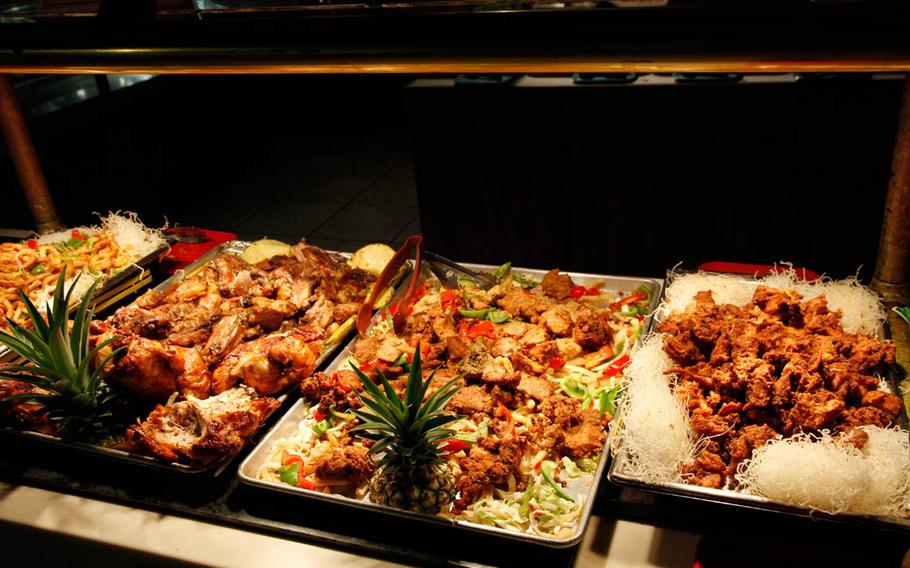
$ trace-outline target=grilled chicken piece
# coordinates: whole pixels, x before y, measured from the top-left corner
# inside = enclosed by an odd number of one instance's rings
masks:
[[[205,360],[211,364],[221,360],[222,356],[238,345],[242,338],[246,328],[240,315],[235,314],[221,319],[213,326],[211,335],[203,348],[202,353]]]
[[[155,455],[173,461],[187,459],[196,463],[209,463],[240,450],[262,423],[280,404],[277,400],[258,396],[253,388],[240,386],[203,400],[190,395],[186,400],[178,402],[170,401],[165,405],[157,405],[145,421],[131,427],[126,434],[127,440],[137,447],[146,449]]]
[[[312,373],[316,360],[321,352],[324,334],[321,330],[307,326],[303,326],[284,332],[276,332],[240,345],[225,356],[222,362],[213,372],[212,391],[217,394],[229,389],[241,381],[263,395],[273,394],[292,384],[298,383]]]
[[[9,397],[28,394],[50,394],[50,392],[25,382],[4,379],[0,379],[0,424],[9,424],[16,427],[22,427],[39,432],[49,434],[57,434],[56,429],[50,422],[43,406],[19,400],[4,400]]]
[[[291,247],[291,255],[302,263],[306,274],[317,279],[325,296],[334,303],[346,303],[363,300],[371,284],[376,280],[375,276],[361,269],[351,267],[343,256],[301,242]]]
[[[277,300],[261,297],[253,297],[251,301],[252,305],[249,311],[249,320],[251,325],[261,325],[264,329],[273,330],[277,329],[281,326],[282,322],[296,314],[297,308],[293,303],[283,300]]]
[[[208,366],[196,349],[172,345],[159,341],[138,337],[125,340],[127,347],[126,353],[113,364],[113,368],[107,377],[111,382],[119,385],[141,398],[152,399],[165,399],[175,392],[186,395],[191,394],[201,398],[207,397],[210,391],[211,377]],[[101,353],[98,357],[104,357],[106,353]],[[105,340],[102,335],[100,341]]]

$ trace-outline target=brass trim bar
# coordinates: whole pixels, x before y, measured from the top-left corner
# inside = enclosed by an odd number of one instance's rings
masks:
[[[701,73],[872,72],[910,72],[910,50],[866,53],[808,53],[779,55],[759,54],[678,54],[635,56],[624,55],[558,54],[443,56],[429,54],[365,55],[326,54],[295,57],[239,54],[226,50],[210,50],[112,49],[86,52],[73,50],[7,55],[0,51],[0,73],[62,73],[73,74],[136,73],[167,74],[258,74],[359,73],[388,74],[523,73],[629,73],[668,73],[672,72]]]

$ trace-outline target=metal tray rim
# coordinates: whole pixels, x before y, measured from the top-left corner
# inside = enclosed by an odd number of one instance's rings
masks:
[[[193,475],[210,474],[215,478],[225,471],[243,450],[208,463],[198,465],[176,462],[168,462],[149,455],[134,453],[84,442],[66,440],[59,437],[30,430],[22,430],[10,427],[0,427],[0,431],[4,435],[57,446],[64,446],[70,449],[110,459],[114,459],[165,471]],[[222,252],[229,252],[238,254],[252,243],[248,241],[234,240],[220,243],[180,270],[149,290],[160,292],[165,292],[194,274]],[[315,362],[314,371],[325,364],[343,343],[345,335],[337,342],[325,348]],[[267,424],[276,414],[289,398],[292,387],[288,387],[284,392],[274,397],[281,405],[262,421]],[[262,425],[253,436],[261,435],[264,429]],[[252,445],[252,439],[244,445],[244,449]],[[337,252],[346,257],[351,257],[350,253]]]
[[[910,518],[905,520],[878,515],[846,512],[834,514],[816,510],[810,507],[792,504],[756,495],[742,493],[729,489],[714,489],[679,483],[667,482],[649,483],[621,472],[620,469],[625,461],[625,456],[621,453],[622,439],[618,437],[610,450],[612,463],[607,473],[607,479],[612,483],[641,490],[712,502],[727,505],[756,509],[802,517],[824,519],[836,522],[858,523],[883,526],[893,529],[910,531]],[[658,325],[666,315],[663,310],[659,309],[652,313],[652,327]],[[664,297],[667,287],[672,284],[672,278],[669,272],[661,296],[660,306],[664,306]],[[756,278],[745,275],[736,275],[745,283],[759,283]],[[895,393],[900,392],[895,377],[889,376],[889,385]],[[899,420],[906,426],[907,422],[906,409],[902,404]],[[887,322],[879,332],[882,337],[887,338]],[[706,271],[698,271],[710,274],[725,275],[729,274]],[[621,420],[621,414],[617,414],[613,420]]]
[[[455,526],[465,529],[556,548],[570,547],[579,543],[584,536],[596,496],[610,457],[611,436],[612,430],[608,430],[604,445],[601,451],[597,469],[590,479],[581,516],[575,531],[571,536],[560,538],[514,532],[503,528],[477,524],[467,521],[411,512],[374,504],[343,496],[322,493],[261,480],[247,474],[247,470],[252,469],[251,463],[258,458],[260,453],[267,452],[270,442],[305,402],[302,397],[275,423],[250,452],[238,468],[237,475],[242,483],[265,490],[282,492],[299,497],[314,498],[338,504],[439,524]],[[573,272],[563,272],[574,278],[594,280],[601,279],[617,280],[639,284],[650,284],[654,286],[650,305],[651,311],[643,323],[642,334],[648,332],[663,290],[663,280],[649,277],[615,276],[611,275]],[[326,368],[332,369],[345,363],[343,359],[356,342],[355,336]],[[478,270],[491,270],[498,267],[491,265],[472,263],[460,263],[465,267]],[[512,267],[517,271],[530,275],[542,276],[547,270]]]

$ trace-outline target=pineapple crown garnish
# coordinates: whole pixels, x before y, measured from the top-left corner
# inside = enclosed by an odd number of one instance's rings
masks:
[[[363,386],[363,391],[357,391],[357,396],[367,410],[357,409],[352,411],[364,422],[350,430],[358,432],[358,436],[374,441],[369,452],[374,455],[384,452],[377,462],[380,467],[392,465],[408,474],[419,468],[443,462],[441,456],[448,452],[440,448],[440,443],[453,437],[455,432],[445,426],[463,417],[445,412],[444,407],[461,386],[457,384],[461,376],[454,377],[424,400],[436,371],[423,381],[420,344],[415,349],[406,387],[404,401],[399,397],[381,370],[377,369],[381,383],[382,390],[356,366],[352,365]]]
[[[118,338],[110,338],[89,350],[89,325],[94,313],[88,304],[98,282],[93,283],[74,312],[71,327],[68,316],[71,297],[79,275],[65,291],[65,265],[56,283],[53,299],[46,304],[46,321],[22,289],[18,292],[24,303],[33,329],[29,329],[7,318],[12,334],[0,332],[0,343],[25,359],[27,364],[0,366],[0,378],[28,383],[45,390],[6,397],[4,401],[21,400],[26,403],[44,407],[50,421],[61,433],[83,438],[95,438],[109,434],[116,396],[110,392],[102,379],[102,370],[106,363],[126,347],[116,348],[93,370],[90,363],[101,351]]]

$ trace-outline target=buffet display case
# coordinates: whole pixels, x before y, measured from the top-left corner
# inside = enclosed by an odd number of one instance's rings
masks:
[[[163,74],[284,73],[402,73],[495,83],[515,74],[576,76],[577,83],[623,83],[646,73],[680,74],[681,82],[714,79],[738,80],[743,73],[808,72],[910,72],[910,10],[905,3],[887,0],[810,2],[552,1],[497,2],[491,0],[385,1],[186,0],[70,2],[0,2],[0,73],[128,73]],[[810,542],[857,539],[891,553],[906,545],[907,523],[842,523],[836,518],[810,518],[778,508],[752,509],[742,502],[713,499],[710,492],[677,491],[651,492],[646,484],[613,485],[603,473],[616,466],[604,456],[589,490],[585,532],[555,548],[538,539],[504,538],[495,531],[457,531],[449,524],[407,515],[389,516],[368,506],[351,507],[337,499],[302,499],[296,486],[265,490],[253,474],[267,444],[301,416],[302,403],[292,406],[296,391],[277,413],[285,419],[271,432],[259,431],[218,477],[182,476],[165,468],[149,468],[59,444],[52,451],[26,437],[0,429],[4,450],[0,463],[0,481],[41,488],[400,563],[427,565],[568,565],[611,560],[601,524],[617,520],[703,534],[801,534]],[[905,86],[873,287],[890,307],[910,301],[910,224],[910,86]],[[889,310],[887,326],[897,348],[897,364],[908,369],[908,325]],[[39,202],[44,179],[22,175],[30,199]],[[21,125],[9,127],[10,150],[29,146]],[[334,370],[345,361],[328,362],[335,342],[317,362],[317,370]],[[662,281],[646,278],[654,306]],[[36,163],[26,152],[17,154],[16,165]],[[155,273],[161,291],[175,283]],[[7,97],[0,114],[14,113]]]

